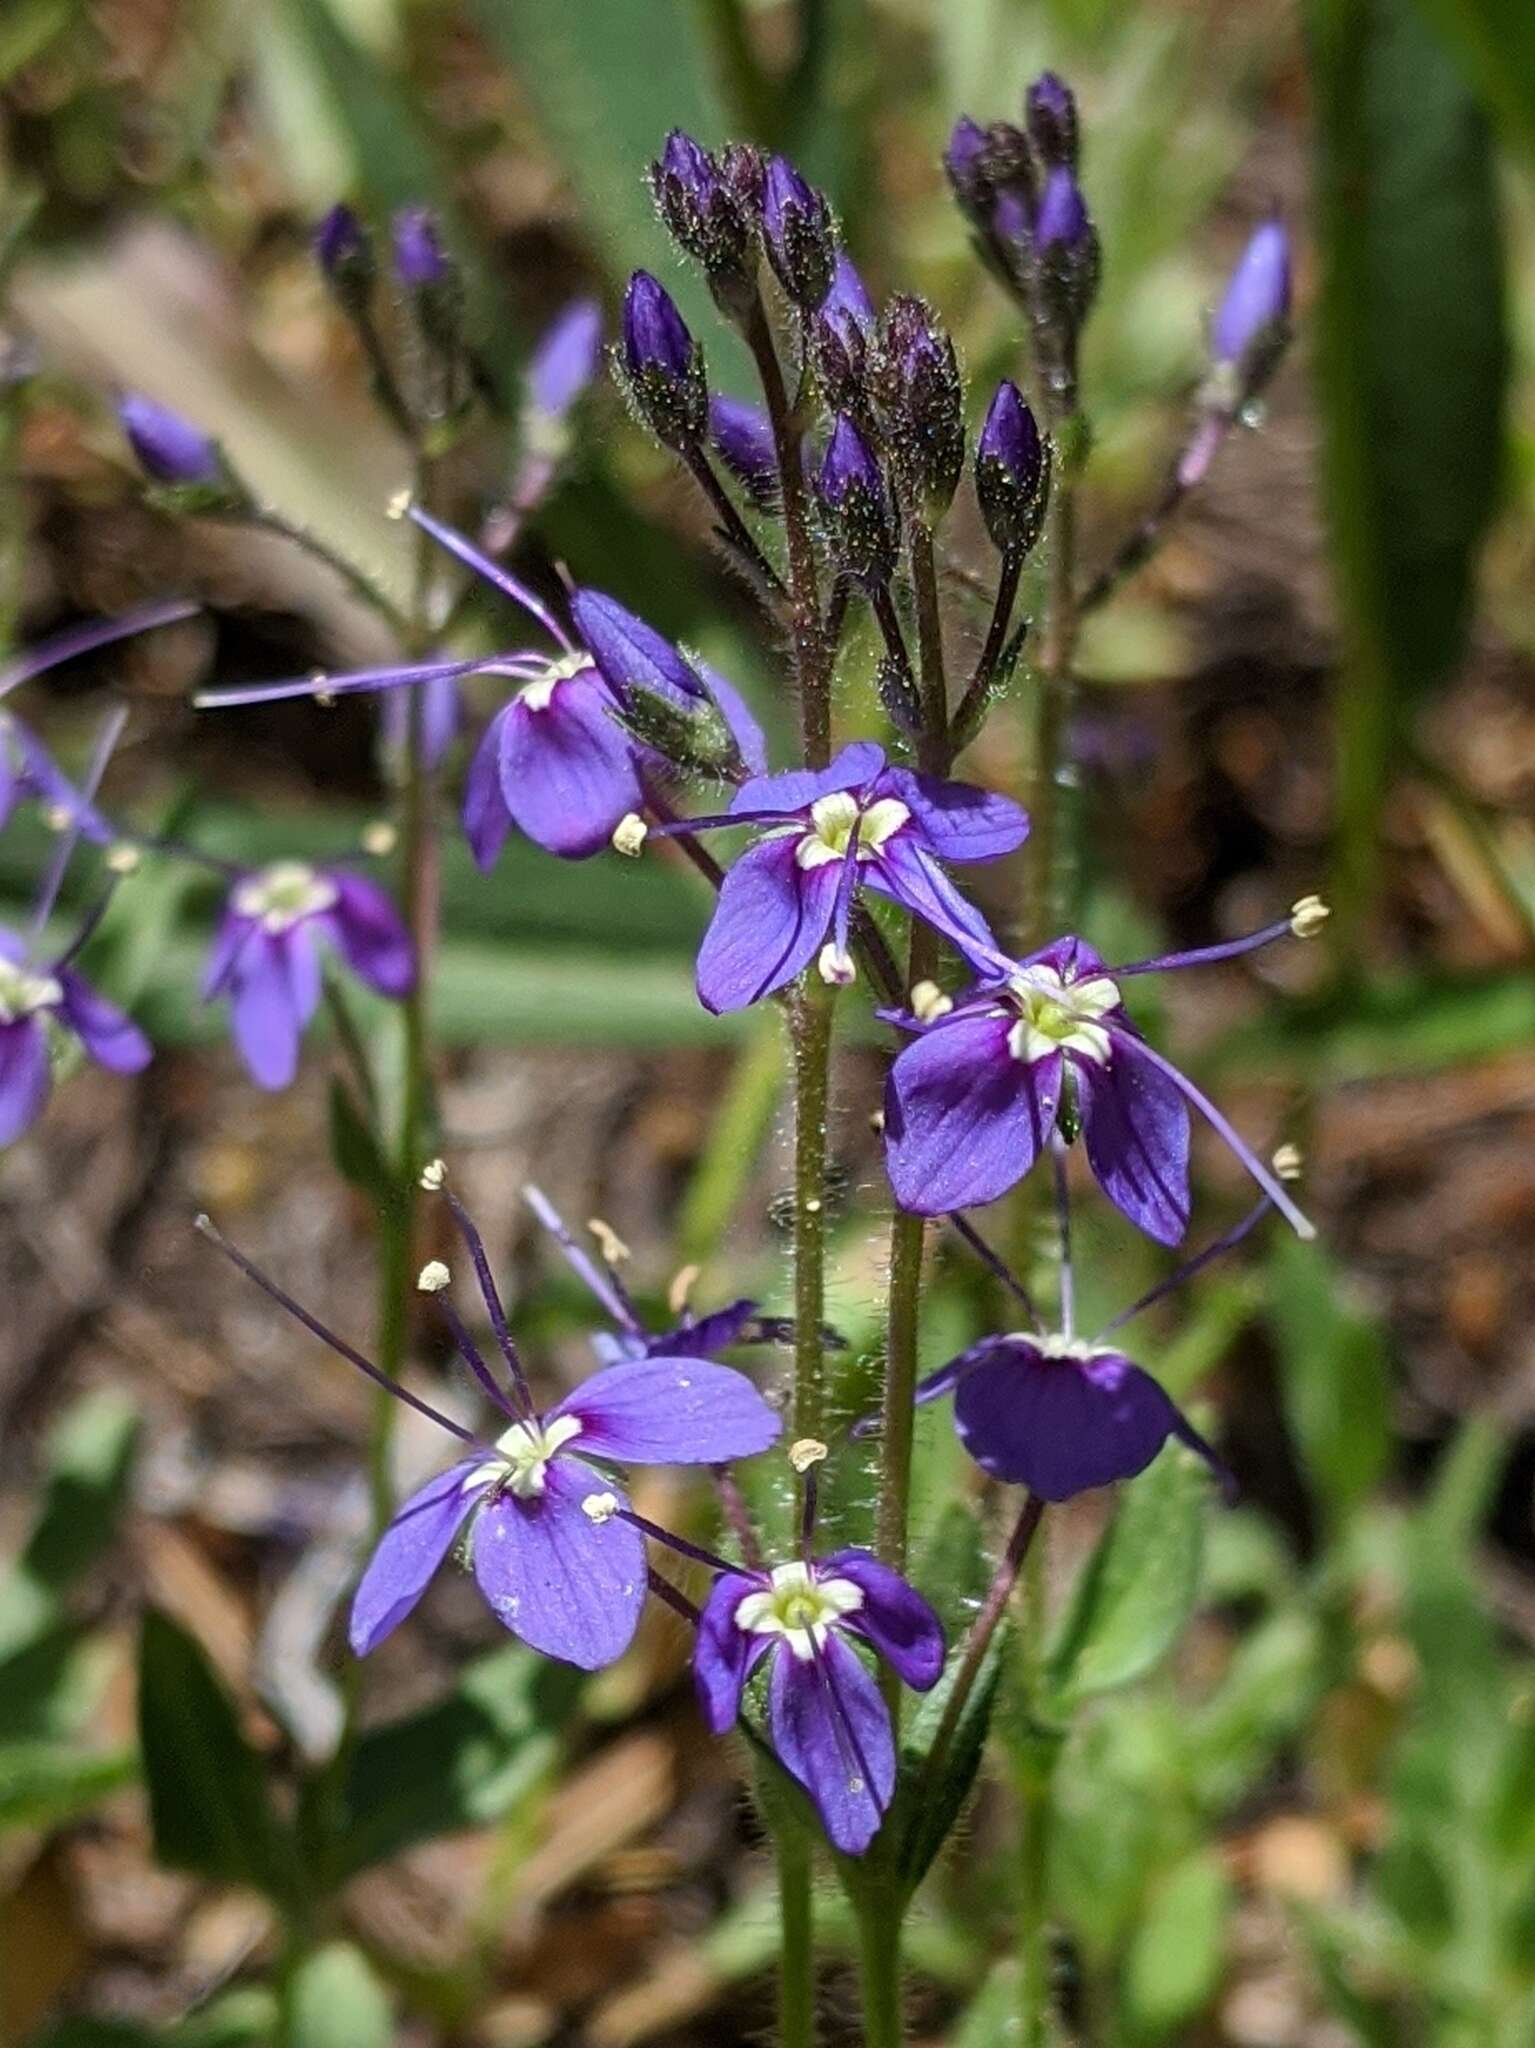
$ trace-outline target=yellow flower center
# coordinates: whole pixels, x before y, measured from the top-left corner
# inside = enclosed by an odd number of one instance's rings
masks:
[[[811,806],[809,830],[801,837],[795,850],[797,864],[806,871],[844,859],[856,836],[855,859],[862,863],[876,857],[893,834],[906,824],[911,814],[905,804],[894,798],[880,799],[861,812],[853,794],[843,791],[818,798]]]
[[[465,1493],[493,1484],[519,1498],[535,1498],[545,1493],[548,1465],[562,1447],[580,1434],[582,1425],[576,1417],[559,1416],[545,1424],[535,1421],[513,1423],[496,1441],[497,1458],[478,1467],[464,1480]]]
[[[782,1636],[795,1657],[807,1662],[825,1642],[830,1625],[864,1605],[863,1590],[850,1580],[833,1577],[816,1580],[807,1564],[797,1561],[773,1568],[769,1586],[746,1595],[735,1608],[735,1625],[746,1633]]]
[[[308,865],[297,861],[280,861],[243,880],[234,893],[233,906],[237,914],[259,922],[270,933],[279,936],[307,918],[330,909],[338,899],[337,884]]]
[[[1009,982],[1009,998],[1018,1018],[1009,1034],[1009,1049],[1015,1058],[1027,1064],[1061,1052],[1069,1052],[1100,1065],[1108,1064],[1112,1043],[1101,1019],[1121,1002],[1116,983],[1103,974],[1078,982],[1065,982],[1057,969],[1041,963],[1025,969]]]

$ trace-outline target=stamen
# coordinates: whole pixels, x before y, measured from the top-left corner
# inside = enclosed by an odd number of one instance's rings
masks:
[[[68,629],[31,647],[0,667],[0,698],[27,681],[58,666],[120,640],[190,618],[201,609],[197,603],[184,600],[170,600],[134,610],[114,618]]]
[[[514,1422],[533,1421],[535,1416],[531,1403],[521,1408],[513,1404],[499,1384],[447,1293],[439,1293],[436,1305],[463,1362],[467,1364],[482,1389],[497,1409]],[[448,1269],[443,1265],[440,1270],[446,1275]]]
[[[1275,1207],[1266,1194],[1242,1220],[1200,1252],[1184,1261],[1169,1275],[1155,1284],[1102,1328],[1094,1342],[1099,1344],[1155,1303],[1185,1284],[1206,1267],[1239,1245]]]
[[[595,1526],[603,1526],[619,1514],[621,1507],[619,1497],[611,1492],[599,1492],[584,1497],[581,1503],[582,1512]]]
[[[563,1219],[538,1187],[530,1182],[522,1188],[523,1197],[546,1230],[554,1237],[567,1261],[602,1305],[611,1318],[630,1334],[644,1336],[644,1327],[625,1288],[614,1271],[600,1269],[574,1237]]]
[[[1046,1327],[1029,1292],[1000,1255],[990,1247],[975,1228],[961,1212],[953,1212],[945,1219],[975,1254],[1021,1303],[1038,1333]]]
[[[1289,1183],[1297,1182],[1303,1176],[1304,1158],[1300,1147],[1292,1143],[1284,1143],[1273,1153],[1271,1163],[1280,1180]]]
[[[1296,938],[1305,940],[1318,936],[1331,915],[1330,908],[1319,896],[1313,894],[1300,899],[1292,907],[1289,923],[1290,929]]]
[[[691,1293],[701,1274],[702,1268],[698,1263],[690,1263],[683,1266],[674,1276],[668,1287],[667,1302],[670,1314],[679,1319],[687,1313]]]
[[[1074,1335],[1074,1318],[1075,1296],[1071,1237],[1069,1188],[1066,1149],[1058,1135],[1053,1133],[1050,1146],[1059,1232],[1059,1298],[1061,1333],[1069,1341]]]
[[[911,1012],[919,1022],[930,1023],[952,1011],[954,1007],[953,1000],[933,980],[920,980],[911,987],[909,998]]]
[[[611,835],[611,844],[616,852],[628,858],[639,858],[650,829],[645,820],[637,812],[629,812],[621,819]]]
[[[120,706],[109,712],[102,724],[80,792],[79,800],[66,819],[67,832],[56,849],[35,903],[30,924],[30,941],[34,946],[55,906],[65,873],[82,834],[84,815],[92,806],[112,753],[127,721],[128,708]]]
[[[518,1352],[510,1332],[482,1238],[476,1227],[451,1187],[444,1185],[442,1191],[472,1260],[489,1321],[506,1364],[516,1393],[531,1413],[537,1411]]]
[[[398,843],[398,831],[393,824],[385,820],[377,820],[366,825],[360,836],[360,844],[364,853],[374,858],[386,858],[394,852]]]
[[[1217,944],[1149,958],[1103,970],[1114,978],[1217,964],[1261,949],[1277,941],[1291,936],[1304,937],[1311,934],[1297,929],[1294,919],[1304,906],[1297,904],[1289,917],[1274,922],[1248,934]],[[1319,904],[1319,898],[1304,899],[1306,903]],[[1321,915],[1324,921],[1327,914],[1324,908]]]
[[[419,1176],[419,1185],[425,1192],[437,1192],[441,1190],[446,1178],[446,1167],[444,1161],[439,1158],[430,1161],[423,1167]]]
[[[556,617],[537,595],[487,556],[466,537],[439,521],[417,504],[407,503],[406,513],[419,527],[473,571],[490,583],[541,624],[567,653],[576,652],[575,642]]]
[[[597,1241],[602,1258],[610,1270],[629,1260],[632,1255],[629,1247],[613,1228],[600,1217],[592,1217],[587,1220],[587,1228]]]
[[[434,1294],[442,1291],[450,1285],[451,1277],[450,1270],[446,1264],[440,1261],[431,1261],[422,1267],[416,1282],[417,1289],[423,1293]]]

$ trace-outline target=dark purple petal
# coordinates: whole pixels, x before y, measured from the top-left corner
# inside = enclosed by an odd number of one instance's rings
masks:
[[[594,380],[601,362],[602,316],[599,304],[592,298],[578,298],[566,306],[543,333],[527,366],[527,389],[531,404],[549,418],[564,415]]]
[[[817,954],[830,929],[840,869],[838,863],[802,870],[795,859],[795,836],[785,835],[760,841],[745,850],[726,875],[712,920],[701,945],[697,963],[697,990],[704,1007],[717,1015],[742,1008],[792,981]]]
[[[895,1061],[886,1087],[886,1163],[898,1202],[920,1214],[938,1214],[991,1202],[1028,1172],[1053,1127],[1061,1082],[1060,1056],[1027,1063],[1015,1059],[1008,1047],[1009,1021],[1006,1017],[955,1013],[906,1047]]]
[[[502,790],[500,761],[504,727],[515,706],[509,704],[496,714],[478,742],[466,779],[461,816],[463,831],[477,865],[486,873],[493,867],[513,824]]]
[[[499,1621],[533,1649],[584,1669],[596,1669],[616,1661],[632,1640],[644,1603],[647,1587],[645,1545],[637,1529],[617,1516],[595,1523],[580,1505],[588,1497],[613,1491],[602,1474],[576,1457],[561,1454],[548,1463],[544,1494],[523,1499],[507,1491],[490,1500],[477,1516],[472,1533],[472,1564],[479,1587]]]
[[[696,671],[673,644],[606,593],[591,589],[580,589],[571,600],[571,611],[576,627],[604,679],[621,702],[628,686],[638,685],[679,700],[685,705],[696,705],[703,693]]]
[[[1182,1240],[1189,1222],[1189,1117],[1186,1103],[1172,1083],[1149,1061],[1136,1055],[1133,1039],[1117,1033],[1107,1068],[1081,1058],[1075,1064],[1085,1147],[1092,1171],[1110,1200],[1139,1228],[1160,1243],[1173,1246]]]
[[[1235,268],[1211,326],[1211,356],[1216,363],[1236,365],[1289,318],[1291,291],[1289,235],[1280,221],[1272,218],[1255,230]]]
[[[844,1618],[842,1625],[860,1633],[908,1687],[921,1692],[930,1689],[942,1674],[945,1658],[945,1641],[942,1623],[928,1602],[897,1572],[864,1550],[849,1549],[816,1561],[817,1578],[839,1577],[858,1585],[864,1593],[864,1606]]]
[[[836,251],[830,289],[820,309],[820,317],[832,324],[843,339],[868,338],[876,323],[875,308],[861,276],[846,250],[839,246]]]
[[[404,997],[415,984],[415,956],[410,936],[391,898],[376,883],[356,875],[340,872],[331,877],[338,891],[337,902],[325,918],[340,953],[357,976],[380,993],[395,998]]]
[[[78,974],[66,969],[57,975],[63,992],[60,1012],[95,1062],[115,1072],[130,1073],[142,1070],[152,1058],[152,1046],[142,1031],[116,1006],[95,992]]]
[[[735,741],[743,763],[753,776],[761,776],[766,769],[766,743],[763,731],[743,696],[732,682],[719,671],[708,664],[700,663],[698,671]]]
[[[509,707],[500,730],[499,765],[502,795],[513,822],[534,842],[563,858],[584,858],[606,847],[618,822],[645,801],[633,745],[609,716],[607,693],[590,670],[554,684],[548,705],[535,710],[521,697]]]
[[[877,1685],[852,1650],[831,1634],[813,1659],[799,1660],[783,1644],[774,1658],[769,1695],[770,1736],[782,1764],[810,1795],[833,1844],[847,1855],[861,1855],[878,1831],[895,1786],[895,1754],[889,1717]]]
[[[0,1146],[11,1144],[34,1122],[45,1106],[51,1089],[51,1072],[46,1031],[41,1019],[34,1015],[0,1026]]]
[[[460,1463],[435,1478],[402,1504],[380,1539],[358,1586],[351,1609],[349,1639],[355,1655],[367,1655],[413,1610],[453,1543],[468,1514],[487,1488],[466,1489],[466,1483],[482,1461],[474,1459]]]
[[[946,936],[963,953],[981,967],[990,967],[1005,959],[982,913],[958,891],[930,854],[916,842],[909,830],[895,833],[862,872],[866,885],[896,900]]]
[[[718,1576],[701,1612],[693,1661],[694,1681],[702,1715],[711,1732],[719,1736],[728,1732],[738,1718],[743,1692],[752,1670],[775,1640],[766,1634],[754,1636],[736,1627],[734,1616],[742,1600],[763,1588],[762,1578],[733,1573]]]
[[[625,360],[632,376],[651,367],[678,381],[687,378],[695,347],[689,330],[671,295],[652,274],[640,269],[632,274],[626,290],[622,312],[622,332]]]
[[[1049,1357],[1024,1338],[999,1341],[991,1361],[973,1369],[960,1381],[955,1400],[956,1429],[970,1456],[996,1478],[1024,1486],[1044,1500],[1062,1501],[1081,1491],[1134,1477],[1152,1462],[1169,1435],[1177,1435],[1210,1458],[1209,1448],[1193,1433],[1161,1385],[1118,1352],[1086,1358]]]
[[[942,780],[895,767],[882,778],[878,795],[890,795],[905,803],[933,852],[945,860],[964,862],[993,860],[1017,850],[1030,831],[1027,813],[1009,798],[965,783]]]
[[[296,1074],[300,1041],[307,1015],[302,1013],[290,968],[288,941],[293,935],[275,936],[251,928],[233,963],[229,983],[231,998],[231,1023],[236,1045],[253,1079],[262,1087],[276,1091],[289,1085]]]
[[[1026,966],[1040,964],[1051,966],[1064,981],[1089,980],[1109,973],[1101,956],[1085,941],[1076,935],[1064,935],[1025,957],[1021,964]]]
[[[781,774],[756,777],[741,786],[729,807],[733,815],[764,811],[791,812],[807,811],[815,800],[826,795],[863,788],[878,776],[886,763],[883,749],[873,742],[854,742],[842,748],[826,769],[814,771],[789,771]]]
[[[748,1340],[747,1332],[760,1316],[762,1306],[754,1299],[742,1298],[691,1322],[646,1340],[645,1355],[678,1358],[714,1358],[721,1352]]]
[[[217,444],[188,420],[144,394],[129,392],[119,397],[116,408],[120,424],[142,469],[154,480],[170,484],[209,484],[217,481],[223,468]]]
[[[763,1452],[780,1437],[783,1423],[745,1374],[693,1357],[650,1357],[595,1373],[550,1411],[550,1415],[579,1419],[581,1453],[624,1463],[663,1464],[722,1463]]]
[[[1036,245],[1042,251],[1058,246],[1073,254],[1083,248],[1091,232],[1085,201],[1075,178],[1068,166],[1061,164],[1051,169],[1043,187],[1034,223]]]

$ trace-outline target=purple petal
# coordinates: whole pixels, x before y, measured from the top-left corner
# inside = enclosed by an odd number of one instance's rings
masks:
[[[555,684],[547,707],[536,711],[521,697],[509,707],[501,727],[499,763],[502,796],[514,823],[535,843],[564,858],[584,858],[606,847],[619,820],[642,806],[644,797],[633,745],[609,716],[607,694],[591,671]]]
[[[705,1723],[716,1736],[726,1734],[738,1718],[744,1689],[753,1669],[774,1642],[767,1634],[753,1636],[735,1626],[735,1613],[743,1598],[762,1589],[762,1578],[732,1573],[718,1576],[701,1612],[693,1661],[695,1687]]]
[[[607,683],[621,702],[627,687],[637,685],[695,705],[703,694],[697,671],[668,640],[604,592],[581,588],[570,601],[577,630]]]
[[[259,930],[253,930],[235,961],[231,983],[231,1023],[236,1044],[256,1084],[273,1091],[289,1086],[296,1072],[301,1035],[307,1019],[300,1010],[290,969],[287,935],[277,938]]]
[[[968,958],[985,970],[1006,960],[982,913],[961,894],[911,832],[902,830],[891,836],[863,872],[866,885],[904,905],[949,939]]]
[[[565,414],[595,378],[601,361],[602,315],[598,303],[588,297],[571,301],[550,323],[537,344],[527,367],[527,391],[532,405],[546,416],[558,417]]]
[[[357,976],[380,993],[397,999],[409,993],[415,982],[415,956],[410,937],[392,900],[377,884],[360,876],[339,872],[331,876],[340,894],[326,921],[339,951]]]
[[[893,796],[906,804],[932,851],[943,859],[961,862],[991,860],[1012,852],[1025,841],[1030,827],[1027,813],[1008,798],[964,783],[942,780],[898,768],[887,771],[878,794]]]
[[[897,1572],[864,1550],[849,1549],[817,1561],[818,1578],[835,1576],[856,1583],[864,1593],[864,1605],[844,1619],[843,1625],[859,1632],[895,1671],[904,1684],[919,1692],[929,1690],[943,1673],[946,1643],[941,1622],[929,1603]]]
[[[143,1032],[116,1006],[98,994],[78,974],[65,969],[57,975],[63,992],[60,1011],[91,1057],[101,1065],[117,1073],[140,1072],[152,1058],[152,1046]]]
[[[895,1755],[889,1716],[875,1682],[852,1650],[831,1634],[815,1658],[800,1661],[782,1644],[774,1658],[769,1697],[769,1719],[772,1744],[785,1768],[810,1794],[832,1843],[847,1855],[861,1855],[878,1831],[895,1786]]]
[[[1062,1501],[1079,1492],[1133,1477],[1147,1467],[1170,1435],[1177,1435],[1211,1456],[1158,1382],[1118,1352],[1083,1359],[1047,1356],[1025,1339],[1013,1338],[996,1344],[993,1360],[970,1371],[960,1382],[955,1401],[956,1429],[970,1456],[995,1478],[1024,1486],[1046,1501]]]
[[[500,760],[504,725],[516,706],[508,704],[493,718],[476,747],[466,779],[461,818],[465,835],[477,865],[486,873],[493,867],[513,824],[502,790]]]
[[[733,815],[762,811],[793,812],[806,811],[817,798],[845,790],[862,788],[878,776],[886,763],[883,749],[871,742],[854,742],[842,748],[827,768],[816,771],[790,771],[783,774],[755,777],[741,786],[729,807]]]
[[[761,776],[766,767],[766,744],[763,730],[736,686],[718,670],[707,664],[699,663],[699,672],[737,745],[743,762],[754,776]]]
[[[36,1015],[0,1026],[0,1147],[12,1143],[37,1119],[46,1104],[51,1088],[51,1071],[45,1027]]]
[[[760,1316],[761,1304],[753,1298],[742,1298],[704,1316],[646,1340],[644,1356],[709,1359],[747,1340],[747,1332]]]
[[[526,1498],[503,1492],[487,1503],[475,1521],[472,1536],[472,1563],[479,1587],[498,1620],[531,1648],[584,1669],[598,1669],[617,1660],[632,1640],[647,1593],[644,1540],[631,1524],[616,1516],[597,1524],[585,1514],[580,1503],[591,1495],[613,1491],[603,1475],[574,1456],[559,1455],[548,1464],[544,1494]]]
[[[892,1066],[886,1089],[887,1166],[898,1203],[920,1214],[940,1214],[993,1201],[1011,1187],[1030,1169],[1054,1123],[1061,1082],[1061,1058],[1057,1055],[1027,1064],[1014,1058],[1008,1047],[1008,1018],[960,1013],[932,1028],[902,1051]]]
[[[453,1543],[468,1514],[487,1489],[466,1489],[466,1483],[481,1461],[476,1459],[460,1463],[435,1478],[402,1504],[379,1541],[358,1586],[351,1609],[349,1639],[355,1655],[367,1655],[413,1610]]]
[[[1075,1062],[1085,1147],[1092,1171],[1110,1200],[1139,1228],[1161,1244],[1176,1245],[1183,1238],[1189,1221],[1189,1117],[1186,1103],[1172,1083],[1151,1062],[1137,1056],[1132,1039],[1117,1033],[1107,1069],[1083,1058]]]
[[[723,1463],[765,1451],[781,1435],[782,1421],[743,1373],[695,1358],[652,1357],[595,1373],[551,1411],[552,1416],[570,1416],[581,1421],[579,1445],[583,1454],[628,1463],[663,1464]]]
[[[256,927],[250,919],[226,910],[215,933],[201,979],[201,994],[204,1001],[211,1001],[223,992],[245,944],[254,934]]]
[[[815,956],[827,936],[836,896],[840,864],[801,870],[796,861],[793,835],[761,840],[746,850],[726,874],[714,915],[701,945],[697,963],[697,991],[704,1008],[718,1014],[742,1008],[792,981]]]

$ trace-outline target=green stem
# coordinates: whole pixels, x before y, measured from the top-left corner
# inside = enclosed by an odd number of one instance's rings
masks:
[[[864,2048],[900,2048],[905,2039],[902,2005],[902,1938],[903,1916],[897,1904],[885,1896],[883,1887],[872,1887],[860,1895],[857,1912]]]
[[[1075,583],[1076,505],[1076,452],[1070,445],[1062,445],[1048,516],[1048,575],[1046,620],[1034,699],[1029,754],[1031,831],[1027,847],[1025,935],[1030,948],[1047,942],[1064,910],[1066,829],[1062,761],[1071,707],[1079,619]],[[1079,422],[1069,417],[1058,424],[1058,441],[1067,444],[1079,436]]]
[[[1056,1734],[1026,1735],[1021,1750],[1017,1780],[1021,1817],[1021,1843],[1017,1934],[1023,2048],[1049,2048],[1052,2003],[1048,1874],[1054,1804],[1054,1776],[1061,1745]]]
[[[807,976],[791,998],[788,1009],[795,1091],[794,1292],[795,1312],[793,1427],[794,1437],[820,1437],[824,1425],[825,1205],[830,1054],[834,1008],[831,992]]]
[[[813,2048],[816,2033],[813,1892],[813,1848],[808,1834],[801,1827],[789,1826],[780,1831],[777,1847],[781,1940],[779,1973],[778,2048]]]

